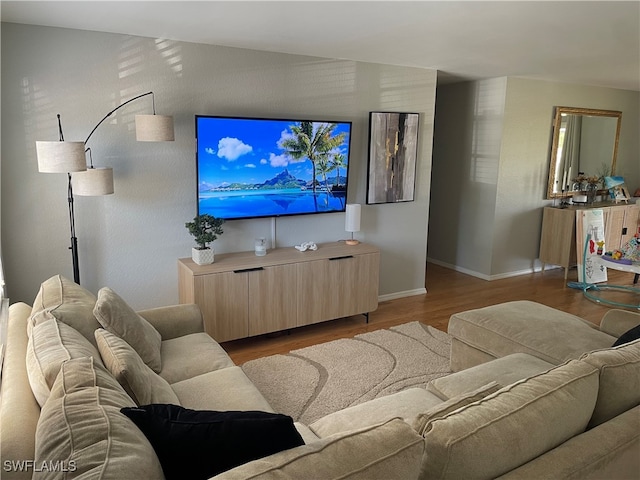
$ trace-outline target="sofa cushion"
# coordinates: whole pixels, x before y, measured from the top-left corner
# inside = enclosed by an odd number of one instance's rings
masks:
[[[599,369],[600,383],[596,406],[589,427],[593,427],[607,421],[623,412],[640,404],[640,339],[617,347],[590,352],[582,356],[581,360]]]
[[[334,412],[323,417],[309,425],[310,429],[321,438],[336,434],[386,422],[394,418],[401,418],[409,424],[420,413],[441,403],[440,399],[424,389],[416,387],[374,399]]]
[[[162,368],[160,375],[167,380],[170,384],[223,368],[231,367],[235,365],[229,356],[223,349],[212,337],[205,333],[194,333],[162,341],[161,346]],[[190,352],[186,356],[185,352]]]
[[[226,412],[193,410],[174,405],[156,405],[122,409],[123,413],[130,418],[145,434],[154,448],[158,456],[167,480],[182,479],[205,480],[213,476],[247,462],[305,444],[294,426],[292,418],[286,415],[256,411],[230,411]]]
[[[516,353],[477,365],[433,380],[427,384],[427,389],[444,400],[465,394],[494,381],[503,387],[518,381],[554,368],[555,365],[528,354]]]
[[[162,469],[153,449],[147,439],[131,421],[120,412],[120,408],[134,406],[134,402],[103,366],[97,363],[90,356],[64,362],[54,384],[50,397],[42,409],[36,432],[35,465],[58,465],[59,471],[51,472],[44,469],[34,472],[33,479],[48,478],[99,478],[103,480],[129,478],[162,478]]]
[[[340,479],[367,480],[375,479],[394,480],[404,480],[419,477],[421,459],[424,452],[424,441],[408,424],[400,419],[394,419],[385,423],[331,436],[310,444],[288,450],[243,465],[218,475],[215,480],[257,479],[283,479],[296,480],[310,478],[326,480]]]
[[[294,425],[301,436],[305,444],[311,443],[319,440],[320,438],[306,425],[300,422],[295,422]]]
[[[98,298],[93,312],[98,321],[105,329],[129,343],[138,353],[145,363],[157,373],[161,371],[162,366],[161,359],[161,336],[150,323],[135,312],[121,297],[108,287],[104,287],[98,291]]]
[[[463,478],[495,478],[535,458],[585,430],[595,406],[598,389],[598,370],[584,362],[574,360],[543,373],[515,383],[481,400],[465,406],[431,422],[431,427],[424,435],[427,447],[423,465],[422,478],[458,479]],[[509,453],[496,456],[496,452]]]
[[[218,411],[239,410],[254,410],[270,412],[275,412],[268,402],[239,366],[233,366],[200,375],[171,385],[182,406],[196,410],[214,410]]]
[[[484,398],[489,395],[498,391],[502,387],[494,381],[468,393],[462,394],[447,400],[439,404],[416,416],[412,423],[413,428],[420,434],[423,435],[431,428],[431,423],[436,419],[441,418],[450,413],[458,409]]]
[[[451,316],[448,326],[448,332],[456,339],[495,358],[499,358],[514,353],[527,353],[556,365],[571,359],[575,359],[584,353],[596,349],[609,347],[615,340],[578,317],[542,304],[530,301],[513,301],[458,313]]]
[[[497,478],[501,480],[536,480],[540,479],[557,480],[606,480],[638,479],[640,470],[640,405],[616,417],[570,439],[546,453]]]
[[[100,326],[93,314],[93,310],[96,300],[95,295],[72,281],[60,275],[56,275],[42,283],[33,304],[31,318],[27,329],[29,336],[33,326],[47,320],[56,319],[72,327],[82,334],[88,341],[95,345],[94,330]]]
[[[134,349],[125,341],[104,329],[97,329],[95,333],[99,351],[105,365],[137,405],[144,405],[152,403],[166,403],[179,404],[179,400],[167,381],[151,370],[142,360]]]
[[[48,398],[61,366],[64,362],[73,358],[88,357],[95,357],[97,362],[102,363],[97,349],[82,335],[78,331],[64,323],[60,322],[55,319],[39,322],[33,329],[27,345],[26,360],[28,378],[35,398],[42,408]]]

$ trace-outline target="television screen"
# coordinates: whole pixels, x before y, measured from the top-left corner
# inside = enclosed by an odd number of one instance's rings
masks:
[[[196,141],[198,200],[198,214],[209,214],[225,220],[336,212],[345,211],[349,163],[351,122],[340,122],[206,116],[197,115],[196,120]]]

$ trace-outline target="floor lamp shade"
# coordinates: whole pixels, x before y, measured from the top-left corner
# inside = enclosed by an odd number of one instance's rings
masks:
[[[361,204],[346,204],[345,226],[345,230],[352,233],[351,239],[345,242],[349,245],[354,245],[359,243],[358,241],[353,239],[353,232],[357,232],[360,231],[361,209]]]
[[[90,168],[85,171],[73,174],[73,183],[74,193],[81,196],[98,196],[114,194],[113,168]]]
[[[77,172],[86,170],[86,165],[85,146],[84,142],[50,141],[36,141],[36,151],[38,163],[38,171],[42,173],[60,173]]]
[[[151,115],[135,115],[136,133],[136,141],[142,141],[156,142],[161,141],[174,141],[173,116],[151,114]]]

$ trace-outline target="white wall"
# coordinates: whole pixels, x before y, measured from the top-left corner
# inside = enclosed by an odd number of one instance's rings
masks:
[[[490,272],[491,266],[498,183],[499,166],[503,124],[506,77],[475,82],[465,82],[438,88],[436,125],[434,135],[433,183],[431,193],[428,254],[430,259],[447,266],[456,266],[463,272]]]
[[[640,186],[639,112],[640,92],[509,77],[503,85],[503,118],[500,118],[500,79],[494,79],[496,120],[493,129],[487,129],[479,140],[474,138],[474,132],[481,132],[473,112],[481,97],[479,92],[492,81],[471,82],[438,88],[437,119],[434,137],[433,172],[447,171],[462,172],[455,178],[448,197],[444,197],[440,183],[434,179],[430,212],[430,233],[427,256],[434,261],[486,279],[500,278],[539,269],[538,255],[543,206],[552,205],[552,201],[545,199],[548,177],[554,107],[562,106],[617,110],[623,111],[616,174],[624,176],[632,193]],[[466,178],[475,144],[493,145],[499,141],[494,185],[477,185]],[[456,238],[455,246],[446,244]]]
[[[176,141],[172,143],[135,143],[133,118],[136,113],[151,111],[149,96],[126,107],[98,129],[90,141],[95,166],[113,166],[116,194],[105,197],[75,197],[81,283],[94,293],[105,284],[115,289],[136,309],[177,303],[177,258],[189,256],[192,240],[184,226],[196,212],[194,114],[265,116],[353,121],[351,171],[348,202],[365,204],[368,124],[368,111],[407,111],[420,113],[419,160],[414,203],[363,206],[362,230],[357,237],[382,248],[380,294],[389,296],[413,293],[424,289],[436,71],[256,51],[109,34],[2,23],[2,105],[5,121],[2,125],[2,250],[10,300],[32,302],[41,281],[58,272],[72,278],[65,175],[37,173],[35,140],[57,140],[56,114],[61,113],[66,140],[82,140],[105,113],[133,96],[151,90],[155,91],[157,113],[174,115]],[[320,242],[344,239],[344,213],[277,219],[278,245],[290,246],[309,240]],[[271,220],[228,221],[224,235],[213,245],[218,253],[252,249],[254,236],[270,236]]]

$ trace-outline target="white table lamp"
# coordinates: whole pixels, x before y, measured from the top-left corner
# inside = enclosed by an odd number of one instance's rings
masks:
[[[345,229],[347,232],[351,232],[351,239],[345,241],[347,245],[356,245],[360,242],[353,238],[353,233],[360,231],[361,211],[361,204],[346,204]]]

